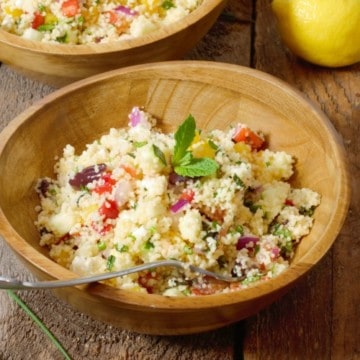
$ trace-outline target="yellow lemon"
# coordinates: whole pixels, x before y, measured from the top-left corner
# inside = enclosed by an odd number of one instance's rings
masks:
[[[302,58],[312,63],[329,67],[338,67],[353,64],[360,61],[360,0],[273,0],[271,4],[273,12],[277,19],[279,32],[284,42],[293,53]]]

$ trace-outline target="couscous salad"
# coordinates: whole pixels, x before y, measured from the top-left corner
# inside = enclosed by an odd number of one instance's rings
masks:
[[[55,166],[56,178],[40,178],[36,188],[41,202],[37,209],[38,214],[36,225],[41,235],[41,245],[49,247],[51,259],[80,275],[88,275],[124,269],[132,266],[163,259],[176,259],[226,275],[243,277],[242,281],[231,285],[209,278],[186,274],[177,269],[161,268],[110,280],[105,283],[123,289],[173,296],[204,295],[240,289],[276,276],[288,267],[297,245],[310,231],[313,224],[313,214],[320,201],[320,194],[306,188],[293,188],[288,181],[294,171],[295,159],[287,153],[268,150],[265,135],[250,129],[247,125],[238,123],[225,131],[215,130],[207,132],[197,129],[195,120],[190,114],[174,133],[166,134],[157,129],[155,118],[140,107],[134,107],[129,115],[128,128],[113,129],[86,147],[82,153],[76,155],[73,145],[67,145]]]
[[[0,5],[0,28],[6,31],[28,39],[51,43],[80,44],[103,43],[142,36],[168,24],[173,23],[182,19],[201,5],[204,0],[1,0]]]

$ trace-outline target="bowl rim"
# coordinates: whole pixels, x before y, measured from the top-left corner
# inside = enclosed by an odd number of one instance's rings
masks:
[[[18,127],[28,118],[36,115],[40,108],[85,86],[89,86],[115,76],[121,76],[130,72],[141,74],[142,71],[168,69],[179,69],[185,67],[194,70],[200,67],[208,70],[209,75],[212,68],[233,73],[237,76],[247,76],[259,78],[281,91],[285,89],[292,97],[309,111],[319,118],[322,128],[328,132],[332,148],[336,156],[341,181],[338,193],[341,198],[337,199],[339,204],[340,216],[333,217],[326,226],[334,231],[331,241],[316,243],[309,252],[305,253],[295,264],[291,263],[288,269],[274,278],[258,283],[247,288],[229,292],[196,297],[168,297],[160,295],[139,293],[115,288],[101,284],[94,284],[89,287],[79,286],[78,288],[100,298],[115,299],[121,302],[122,306],[152,308],[167,311],[180,311],[211,308],[236,304],[242,302],[252,301],[263,297],[273,290],[276,281],[276,291],[281,291],[293,285],[293,283],[313,268],[332,246],[338,235],[346,218],[350,202],[350,179],[347,160],[342,139],[331,122],[321,109],[302,93],[287,82],[265,72],[239,65],[210,61],[188,60],[168,61],[130,66],[102,73],[70,84],[53,92],[36,102],[13,119],[0,133],[0,157],[7,142],[15,132]],[[75,277],[76,274],[56,263],[45,255],[41,254],[30,245],[13,229],[0,207],[0,232],[3,236],[6,243],[19,255],[37,269],[46,272],[49,277],[65,279]],[[22,248],[21,254],[17,248]],[[11,242],[5,238],[11,238]],[[311,255],[312,260],[308,261]]]
[[[183,18],[175,22],[163,26],[147,34],[137,37],[104,43],[97,44],[93,43],[85,44],[60,44],[46,43],[34,40],[25,39],[20,36],[8,32],[0,27],[0,42],[12,47],[27,50],[36,53],[45,53],[49,55],[63,55],[68,57],[75,56],[103,54],[129,50],[157,43],[166,38],[178,33],[195,24],[209,13],[222,4],[226,4],[228,0],[203,0],[201,5]]]

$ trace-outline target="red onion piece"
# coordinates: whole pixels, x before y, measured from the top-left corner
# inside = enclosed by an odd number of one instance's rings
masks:
[[[175,185],[175,184],[184,182],[189,178],[176,174],[178,173],[172,172],[169,176],[169,183],[173,185]]]
[[[134,107],[129,115],[130,123],[131,126],[134,127],[138,125],[140,123],[141,119],[141,113],[139,108],[138,107]]]
[[[280,249],[278,247],[274,247],[271,251],[274,257],[277,258],[280,254]]]
[[[185,199],[180,199],[170,207],[170,211],[173,213],[175,213],[177,212],[187,204],[189,203],[189,201]]]
[[[259,238],[255,236],[249,235],[244,235],[246,236],[241,236],[238,240],[236,247],[237,250],[240,250],[244,248],[253,248],[259,240]]]
[[[115,9],[116,12],[120,12],[130,16],[134,16],[138,15],[138,12],[125,6],[119,5],[121,6],[117,6]]]

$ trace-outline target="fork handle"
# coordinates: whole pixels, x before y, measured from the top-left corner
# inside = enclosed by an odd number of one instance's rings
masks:
[[[92,283],[117,277],[123,276],[142,271],[156,268],[162,266],[169,266],[181,268],[185,268],[185,265],[179,261],[175,260],[162,260],[138,265],[127,269],[84,277],[79,277],[71,279],[62,280],[39,281],[35,282],[23,281],[0,276],[0,289],[24,290],[47,289],[51,289]]]

